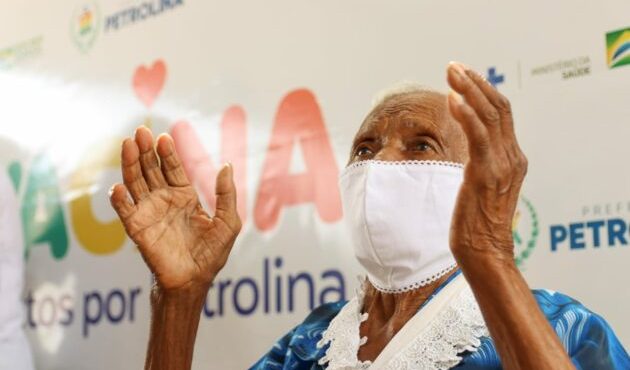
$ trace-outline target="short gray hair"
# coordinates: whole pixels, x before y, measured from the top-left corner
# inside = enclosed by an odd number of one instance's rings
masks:
[[[411,81],[402,81],[382,90],[373,97],[372,102],[372,109],[382,104],[391,98],[396,97],[402,95],[413,94],[420,93],[418,94],[427,93],[439,93],[435,90],[415,82]]]

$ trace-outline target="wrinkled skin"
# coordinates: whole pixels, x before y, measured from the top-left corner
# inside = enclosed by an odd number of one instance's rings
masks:
[[[369,159],[388,161],[415,160],[434,160],[467,163],[469,157],[466,137],[460,125],[449,113],[447,99],[445,95],[432,91],[424,91],[389,96],[369,113],[355,136],[348,164]],[[368,341],[360,347],[358,358],[363,361],[374,360],[384,347],[416,312],[418,308],[450,274],[427,286],[408,292],[397,294],[383,294],[368,283],[363,312],[368,312],[368,320],[362,323],[360,330],[361,337],[367,337]]]
[[[459,64],[449,65],[447,78],[450,85],[462,98],[453,93],[447,97],[431,91],[400,94],[391,96],[373,109],[365,119],[354,140],[349,163],[371,159],[389,161],[412,160],[439,160],[465,163],[464,180],[457,199],[451,226],[450,248],[468,280],[473,279],[472,287],[504,361],[505,368],[521,368],[524,364],[536,368],[546,361],[551,361],[559,368],[571,368],[568,358],[531,298],[507,300],[506,311],[521,309],[524,316],[534,316],[537,325],[532,336],[549,343],[551,352],[539,347],[540,352],[532,351],[532,357],[518,358],[519,354],[527,353],[526,343],[509,343],[524,321],[507,330],[500,323],[506,313],[493,310],[496,300],[493,296],[505,287],[494,289],[483,281],[494,279],[493,270],[498,268],[502,274],[508,271],[513,275],[505,278],[521,282],[520,289],[509,288],[512,295],[532,296],[513,263],[513,247],[511,224],[520,191],[527,169],[527,161],[516,140],[509,101],[475,72]],[[434,283],[410,292],[398,294],[383,294],[368,284],[363,310],[368,313],[368,320],[361,324],[360,335],[369,339],[358,351],[359,361],[374,360],[387,344],[415,313],[417,309],[449,275]],[[487,263],[494,267],[485,269]],[[522,310],[524,302],[528,309]]]
[[[448,82],[454,92],[447,97],[433,92],[406,94],[392,97],[369,113],[357,134],[349,162],[374,158],[382,160],[431,159],[454,161],[466,164],[464,178],[457,200],[451,227],[450,248],[475,296],[498,351],[505,369],[573,369],[572,365],[556,335],[539,309],[527,285],[514,263],[511,224],[520,188],[526,172],[527,162],[516,141],[509,102],[479,75],[461,64],[451,62],[447,71]],[[110,199],[128,234],[138,246],[143,257],[156,278],[156,285],[152,293],[152,325],[145,367],[149,369],[190,369],[200,313],[210,284],[225,264],[241,225],[236,209],[236,194],[230,166],[224,167],[217,176],[217,196],[216,213],[212,218],[203,210],[174,150],[172,139],[166,135],[159,137],[155,153],[150,130],[139,127],[134,140],[128,139],[123,143],[122,154],[123,183],[112,187]],[[440,282],[405,294],[383,294],[368,286],[364,309],[371,314],[361,328],[361,333],[370,339],[358,354],[361,360],[373,360]]]
[[[405,93],[390,96],[369,113],[354,139],[349,164],[359,161],[373,159],[387,161],[416,160],[434,160],[455,162],[466,164],[465,179],[458,200],[454,217],[451,239],[454,253],[477,253],[488,254],[488,258],[514,258],[511,249],[511,221],[519,191],[525,174],[525,158],[518,147],[513,130],[498,140],[490,140],[490,133],[497,135],[493,130],[500,131],[502,126],[512,127],[508,101],[476,74],[459,79],[456,73],[449,73],[449,81],[454,87],[465,90],[471,98],[469,106],[465,106],[454,100],[449,101],[447,96],[432,91]],[[359,349],[359,360],[373,360],[390,340],[415,313],[418,307],[446,277],[437,282],[414,291],[401,294],[384,294],[369,286],[364,307],[370,318],[361,326],[361,336],[367,336],[368,342]],[[509,150],[520,163],[511,163],[509,157],[504,154]],[[484,113],[485,121],[480,120],[477,115],[472,107]],[[494,144],[482,153],[478,150],[480,145],[488,147],[490,143]],[[504,106],[496,107],[490,103],[490,99]],[[475,151],[469,150],[468,137]],[[504,197],[497,198],[496,193],[503,193]],[[477,136],[471,136],[473,127]],[[496,245],[496,249],[485,246]],[[509,177],[507,183],[502,177]],[[504,118],[500,112],[509,116]],[[487,239],[480,243],[480,238]]]
[[[236,195],[230,166],[226,166],[218,173],[216,214],[213,218],[202,208],[195,191],[188,179],[174,149],[174,143],[168,135],[161,136],[157,142],[157,153],[162,161],[158,162],[151,132],[145,127],[139,127],[136,131],[134,140],[126,139],[122,146],[122,171],[124,184],[116,184],[111,190],[111,201],[131,239],[137,244],[145,261],[155,276],[160,288],[167,290],[175,290],[191,286],[208,286],[226,262],[232,246],[241,227],[241,222],[236,210]]]

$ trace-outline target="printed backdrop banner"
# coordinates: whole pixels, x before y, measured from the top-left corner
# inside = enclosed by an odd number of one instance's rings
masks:
[[[141,124],[172,134],[187,171],[205,205],[212,209],[215,173],[225,161],[233,162],[244,229],[226,266],[210,289],[202,314],[193,368],[240,369],[251,364],[319,304],[349,298],[357,286],[358,269],[343,224],[336,176],[345,165],[354,134],[378,91],[401,81],[415,81],[447,92],[445,68],[449,60],[463,61],[479,71],[512,101],[518,137],[529,159],[530,169],[513,225],[518,264],[533,287],[553,289],[571,295],[608,320],[626,346],[630,346],[630,269],[630,172],[627,165],[630,154],[630,4],[626,1],[499,2],[479,0],[465,2],[423,1],[308,1],[98,0],[30,1],[6,0],[0,6],[0,174],[11,179],[3,194],[19,199],[22,230],[1,230],[23,234],[26,266],[25,325],[39,369],[130,369],[142,367],[148,334],[151,276],[135,247],[126,236],[107,200],[108,187],[120,180],[119,144]]]

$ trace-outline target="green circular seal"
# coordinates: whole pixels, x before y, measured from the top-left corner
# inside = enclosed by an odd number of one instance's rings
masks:
[[[516,210],[512,225],[512,233],[515,249],[515,259],[517,266],[522,267],[525,260],[531,255],[535,248],[539,232],[539,225],[536,211],[532,203],[526,198],[521,196]]]

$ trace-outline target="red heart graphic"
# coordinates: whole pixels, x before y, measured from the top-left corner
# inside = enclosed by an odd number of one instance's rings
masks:
[[[146,107],[150,108],[161,91],[165,83],[167,70],[166,69],[166,64],[161,60],[156,60],[150,68],[146,68],[145,66],[139,66],[136,70],[133,77],[133,87],[136,94]]]

